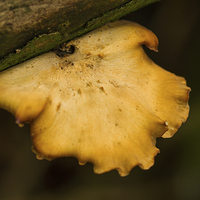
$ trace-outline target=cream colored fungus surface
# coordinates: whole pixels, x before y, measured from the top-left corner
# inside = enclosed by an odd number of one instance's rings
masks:
[[[186,82],[184,78],[175,75],[163,69],[150,60],[142,48],[143,44],[153,50],[157,51],[158,40],[151,31],[135,23],[126,21],[115,21],[107,24],[91,32],[62,45],[56,52],[49,52],[6,70],[0,73],[0,107],[9,111],[14,115],[18,124],[30,123],[30,129],[33,145],[33,149],[39,159],[45,158],[50,160],[55,158],[73,156],[77,158],[80,164],[93,163],[95,173],[103,173],[116,168],[121,176],[126,176],[134,166],[138,165],[143,169],[149,169],[154,163],[154,157],[160,151],[155,147],[156,137],[171,137],[187,119],[189,110],[188,101],[190,88],[186,86]]]

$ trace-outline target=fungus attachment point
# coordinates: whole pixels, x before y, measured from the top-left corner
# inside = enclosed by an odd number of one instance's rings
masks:
[[[188,101],[190,88],[186,86],[185,79],[168,72],[157,65],[147,57],[141,45],[144,44],[152,50],[157,50],[158,41],[155,35],[149,30],[135,23],[126,21],[117,21],[109,23],[62,46],[57,53],[49,52],[6,70],[0,73],[0,107],[9,111],[16,117],[16,121],[20,124],[30,121],[31,138],[34,146],[33,151],[37,154],[37,158],[50,160],[55,158],[72,156],[76,157],[81,165],[90,162],[94,164],[94,171],[99,174],[116,169],[122,177],[128,175],[131,169],[137,165],[144,169],[150,168],[154,163],[154,158],[159,151],[155,146],[157,137],[172,137],[181,125],[187,119],[189,110]]]

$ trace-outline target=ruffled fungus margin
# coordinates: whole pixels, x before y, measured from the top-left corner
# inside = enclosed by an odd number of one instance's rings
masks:
[[[154,163],[154,157],[160,151],[155,147],[156,137],[172,137],[188,116],[189,108],[188,103],[190,88],[186,86],[186,82],[184,78],[175,75],[163,69],[150,60],[142,48],[143,44],[157,52],[158,41],[156,36],[149,30],[135,23],[126,21],[115,21],[107,24],[62,46],[54,52],[49,52],[6,70],[0,73],[0,107],[9,111],[14,115],[19,126],[29,121],[34,151],[39,159],[45,158],[50,160],[55,158],[73,156],[77,158],[80,164],[90,162],[94,164],[94,172],[100,174],[116,168],[121,176],[126,176],[134,166],[138,165],[143,169],[149,169]]]

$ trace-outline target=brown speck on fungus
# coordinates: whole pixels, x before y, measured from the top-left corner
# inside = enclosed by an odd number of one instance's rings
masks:
[[[59,53],[49,52],[6,70],[0,73],[0,107],[9,111],[14,115],[19,126],[29,121],[33,147],[33,151],[37,154],[37,158],[50,160],[55,158],[73,156],[77,158],[80,164],[93,163],[95,173],[99,174],[116,169],[122,177],[128,175],[131,169],[137,165],[144,169],[149,169],[154,163],[154,158],[159,151],[155,146],[157,137],[172,137],[182,124],[187,119],[189,110],[188,101],[190,88],[186,86],[186,82],[184,78],[175,75],[163,69],[150,60],[142,48],[143,43],[152,50],[157,51],[158,40],[156,36],[149,30],[135,23],[126,21],[115,21],[107,24],[87,34],[73,40],[63,46]]]

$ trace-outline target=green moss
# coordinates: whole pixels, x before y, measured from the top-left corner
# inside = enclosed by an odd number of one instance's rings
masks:
[[[17,64],[31,58],[41,54],[45,52],[49,51],[55,47],[59,45],[62,38],[60,34],[61,33],[56,32],[56,33],[42,35],[37,38],[35,38],[29,42],[27,44],[24,48],[16,50],[16,53],[9,54],[6,58],[0,61],[0,71],[5,69],[9,67]]]
[[[61,44],[61,43],[66,42],[76,37],[84,34],[110,21],[114,21],[138,9],[154,2],[158,1],[160,0],[133,0],[129,2],[104,14],[104,15],[100,16],[89,21],[81,27],[72,32],[70,32],[69,27],[70,21],[68,20],[65,22],[60,24],[58,28],[59,32],[55,32],[50,34],[44,34],[40,36],[35,38],[29,42],[22,48],[20,50],[16,50],[16,53],[12,53],[0,61],[0,71],[1,71],[7,68],[15,65],[36,56],[49,51]]]

